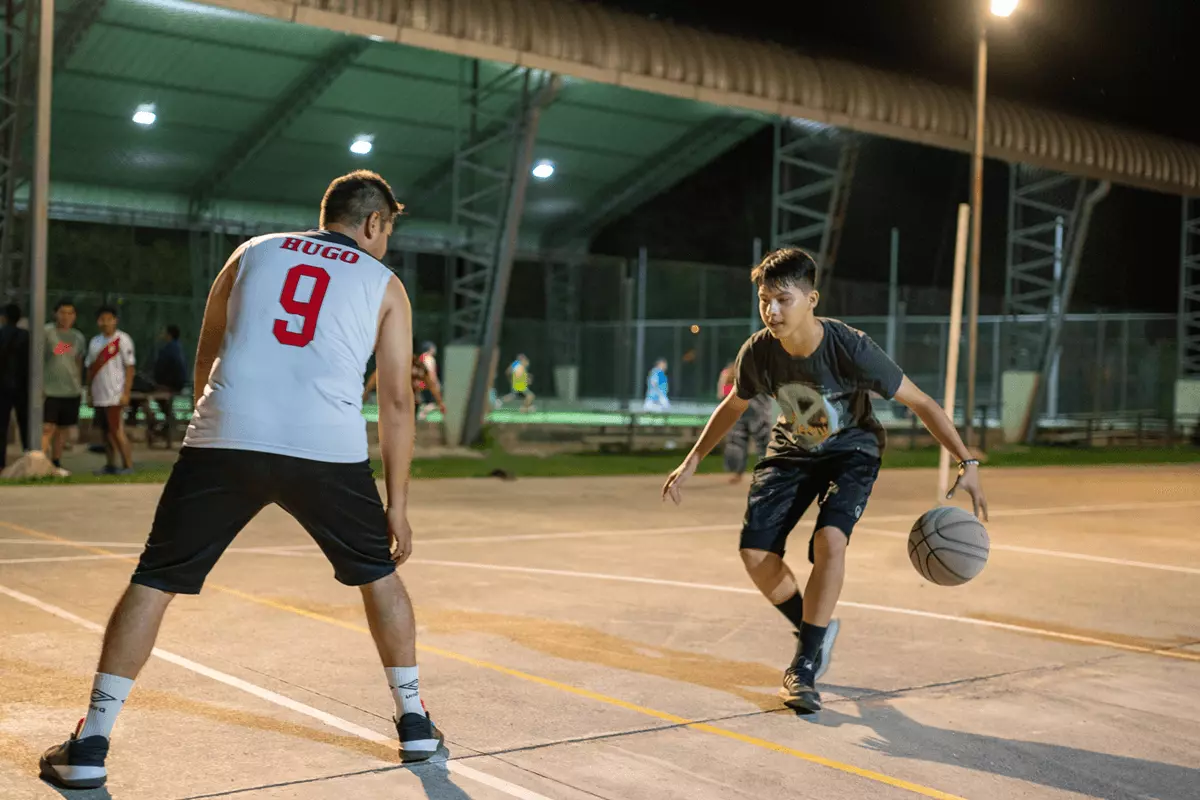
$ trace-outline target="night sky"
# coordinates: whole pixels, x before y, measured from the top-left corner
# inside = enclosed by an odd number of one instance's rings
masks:
[[[1189,76],[1200,75],[1200,48],[1194,47],[1194,32],[1200,29],[1200,3],[1177,0],[1023,0],[1011,19],[994,21],[990,33],[989,94],[1200,143],[1200,127],[1186,121],[1195,111]],[[787,18],[771,10],[781,5],[754,0],[720,4],[698,0],[602,0],[605,6],[738,36],[770,40],[809,53],[843,58],[971,89],[975,38],[968,0],[862,0],[793,4]],[[889,230],[901,228],[901,281],[915,285],[950,284],[955,205],[967,199],[969,161],[965,155],[873,138],[861,151],[836,273],[847,278],[886,281]],[[769,238],[771,135],[767,132],[751,139],[600,234],[594,245],[596,251],[626,255],[645,243],[653,256],[732,264],[748,263],[752,237]],[[1111,310],[1175,311],[1178,298],[1180,199],[1116,186],[1096,211],[1072,310],[1101,307]],[[1007,204],[1007,166],[989,161],[985,171],[983,293],[1002,294]],[[688,222],[699,203],[720,208],[727,225],[698,233]]]

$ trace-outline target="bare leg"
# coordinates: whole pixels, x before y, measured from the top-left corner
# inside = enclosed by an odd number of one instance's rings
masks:
[[[778,605],[797,594],[798,585],[792,572],[779,555],[768,551],[749,549],[741,549],[740,554],[748,574],[759,590],[773,605]],[[806,610],[808,601],[805,601]]]
[[[119,453],[124,468],[128,469],[132,467],[132,458],[131,447],[123,421],[110,436],[110,445],[114,451],[114,456]]]
[[[57,430],[57,426],[49,423],[43,423],[41,450],[44,454],[50,455],[51,458],[57,459],[59,456],[53,453],[52,448],[56,438]]]
[[[845,555],[848,538],[840,529],[833,527],[823,527],[814,534],[814,565],[804,593],[804,623],[821,627],[827,626],[831,619],[843,586],[845,571]]]
[[[371,633],[384,667],[416,666],[415,633],[415,621],[411,602],[398,574],[395,573],[360,587]]]
[[[138,584],[130,584],[112,613],[105,634],[103,647],[97,672],[135,679],[149,657],[154,646],[162,619],[167,607],[175,595]]]

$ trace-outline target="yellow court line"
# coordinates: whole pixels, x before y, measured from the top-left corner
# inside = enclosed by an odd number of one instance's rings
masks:
[[[938,800],[966,800],[961,797],[887,775],[788,747],[778,743],[740,733],[706,723],[702,723],[599,693],[436,647],[418,644],[417,649],[422,652],[450,659],[534,683],[664,721],[771,751],[789,755],[804,761]],[[254,603],[369,635],[369,628],[251,594],[221,584],[205,583],[208,587]],[[0,520],[0,525],[39,538],[74,545],[69,539]],[[115,555],[121,560],[137,563],[135,559],[125,557],[91,546],[73,545],[96,554]]]

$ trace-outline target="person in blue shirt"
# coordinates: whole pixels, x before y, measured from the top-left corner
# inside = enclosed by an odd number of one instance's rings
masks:
[[[667,359],[660,358],[648,374],[644,406],[645,410],[665,411],[670,409],[668,381],[666,372],[668,364]]]

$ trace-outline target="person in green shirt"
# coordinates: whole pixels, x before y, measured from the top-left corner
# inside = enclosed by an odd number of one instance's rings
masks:
[[[60,461],[66,436],[78,423],[82,389],[82,367],[87,345],[84,335],[75,326],[76,310],[72,300],[62,299],[55,305],[53,322],[45,325],[44,372],[44,390],[45,394],[42,451],[50,455],[55,466],[61,468]]]

